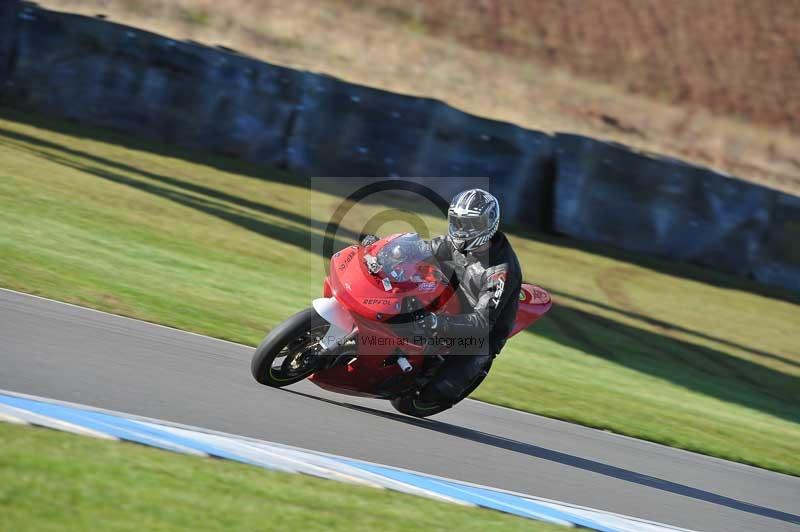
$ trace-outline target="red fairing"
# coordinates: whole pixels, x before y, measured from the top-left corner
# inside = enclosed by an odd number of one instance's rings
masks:
[[[552,303],[549,293],[540,287],[533,285],[523,283],[521,289],[519,296],[519,306],[515,320],[514,326],[509,336],[510,337],[515,335],[522,330],[530,326],[542,316],[551,309]]]
[[[383,247],[402,234],[398,234],[385,238],[368,247],[351,246],[334,255],[327,281],[335,298],[350,311],[368,320],[385,321],[399,314],[402,299],[406,297],[414,297],[431,312],[440,311],[457,312],[457,298],[452,297],[453,292],[447,281],[435,265],[425,262],[413,264],[413,272],[405,272],[407,280],[399,282],[392,278],[392,272],[381,271],[376,274],[370,274],[364,259],[364,254],[377,255]],[[418,275],[421,280],[416,282],[409,278],[413,275]]]
[[[330,272],[323,285],[323,296],[336,298],[352,315],[358,329],[357,354],[351,361],[314,374],[310,379],[320,387],[336,392],[354,395],[385,397],[397,395],[412,385],[424,363],[423,347],[399,335],[390,320],[408,318],[400,315],[404,299],[415,309],[423,308],[432,312],[453,314],[461,312],[459,301],[433,258],[416,249],[409,260],[397,258],[389,252],[403,246],[403,242],[414,240],[407,234],[397,234],[380,240],[367,247],[351,246],[335,254],[330,261]],[[520,295],[519,309],[512,335],[530,325],[550,309],[551,303],[549,293],[538,287],[523,283]],[[404,356],[415,370],[405,374],[396,362],[398,356]],[[367,259],[372,260],[372,272]],[[380,267],[375,267],[376,257]]]
[[[404,374],[393,360],[396,356],[395,352],[399,349],[413,367],[422,367],[423,361],[422,348],[397,336],[384,324],[366,320],[362,318],[356,318],[356,323],[359,329],[359,344],[358,357],[349,364],[336,366],[314,375],[309,379],[324,389],[350,395],[369,396],[379,396],[394,389],[400,389],[411,385],[416,377],[416,373]],[[387,359],[393,362],[387,363]]]
[[[334,296],[328,279],[327,276],[323,284],[323,297],[329,298]]]

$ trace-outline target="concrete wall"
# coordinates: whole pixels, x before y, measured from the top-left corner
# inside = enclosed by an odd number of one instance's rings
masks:
[[[506,221],[679,260],[686,260],[800,291],[800,208],[799,199],[682,162],[646,156],[619,146],[572,135],[550,135],[467,114],[435,100],[405,96],[351,84],[329,77],[267,64],[228,51],[178,41],[106,21],[43,10],[34,6],[0,1],[0,103],[114,129],[173,144],[225,154],[310,175],[331,176],[414,176],[437,184],[437,190],[453,195],[460,187],[459,176],[491,176],[493,190],[503,202]]]

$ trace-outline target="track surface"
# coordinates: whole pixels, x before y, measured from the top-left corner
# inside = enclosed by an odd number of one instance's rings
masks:
[[[419,420],[396,414],[386,402],[329,394],[309,383],[301,383],[288,390],[274,390],[258,385],[248,373],[252,348],[0,289],[0,388],[188,424],[425,472],[700,530],[800,530],[800,479],[470,400],[430,420]]]

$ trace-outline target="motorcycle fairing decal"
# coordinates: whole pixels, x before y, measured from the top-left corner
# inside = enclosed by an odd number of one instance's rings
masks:
[[[548,292],[538,287],[534,286],[532,288],[532,298],[534,303],[542,305],[547,304],[551,302],[551,298]]]
[[[340,271],[346,269],[356,255],[356,249],[350,249],[348,253],[341,261],[337,266]]]
[[[385,298],[363,298],[362,303],[366,305],[382,305],[386,306],[394,304],[395,299]]]

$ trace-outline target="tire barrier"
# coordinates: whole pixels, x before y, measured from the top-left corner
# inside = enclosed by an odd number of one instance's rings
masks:
[[[610,244],[626,249],[699,264],[723,271],[752,277],[760,281],[800,291],[800,199],[677,160],[644,155],[623,146],[574,135],[558,134],[555,139],[557,163],[554,204],[554,230],[581,240]]]
[[[464,188],[465,178],[490,177],[490,189],[502,200],[504,222],[540,231],[555,231],[584,241],[601,242],[631,250],[699,264],[800,291],[800,209],[797,198],[676,160],[648,156],[617,145],[569,134],[552,135],[470,115],[436,100],[407,96],[347,83],[331,77],[268,64],[225,50],[172,39],[99,19],[44,10],[28,3],[0,2],[0,104],[125,132],[166,143],[228,155],[306,175],[413,178],[447,197]]]
[[[770,206],[770,220],[766,234],[755,251],[757,258],[752,266],[751,273],[752,277],[762,283],[784,287],[800,293],[800,197],[774,192]]]
[[[13,62],[15,59],[15,44],[16,26],[18,19],[18,13],[19,3],[12,1],[0,2],[0,92],[5,85],[14,66]]]

